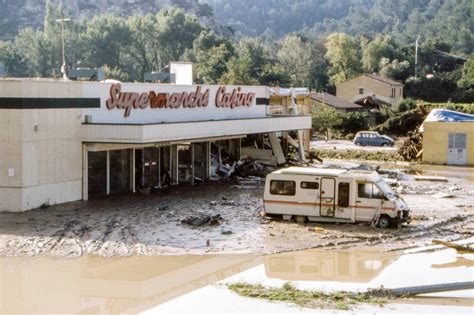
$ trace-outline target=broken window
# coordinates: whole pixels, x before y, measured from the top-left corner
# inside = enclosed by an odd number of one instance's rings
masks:
[[[348,207],[349,205],[350,188],[350,184],[348,183],[339,183],[338,186],[338,206],[343,207]]]
[[[301,182],[300,187],[303,189],[319,189],[319,183],[317,182]]]
[[[364,88],[359,88],[359,94],[364,94]]]
[[[276,180],[272,180],[270,183],[270,194],[275,195],[286,195],[290,196],[295,195],[296,182],[292,181]]]

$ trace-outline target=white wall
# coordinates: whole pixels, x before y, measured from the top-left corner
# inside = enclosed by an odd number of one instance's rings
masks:
[[[175,83],[179,85],[193,85],[193,65],[192,63],[188,63],[170,62],[170,72],[171,74],[175,74]]]

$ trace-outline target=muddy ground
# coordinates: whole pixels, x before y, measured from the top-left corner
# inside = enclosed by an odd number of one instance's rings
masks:
[[[0,255],[13,256],[32,256],[44,254],[60,257],[73,257],[89,254],[105,256],[180,254],[233,253],[255,253],[262,254],[318,247],[331,249],[354,248],[375,248],[388,251],[411,248],[431,243],[431,239],[456,240],[471,237],[474,232],[474,183],[458,178],[449,178],[449,182],[414,181],[409,179],[400,182],[398,190],[410,206],[413,216],[413,223],[400,229],[380,229],[364,224],[329,224],[311,223],[299,226],[295,222],[271,221],[261,218],[263,183],[239,185],[232,181],[207,183],[195,186],[177,186],[147,195],[137,194],[116,195],[84,202],[75,202],[22,213],[0,213]],[[221,215],[220,224],[195,227],[180,223],[186,216],[200,214]],[[322,227],[323,231],[311,232],[309,227]],[[449,197],[443,196],[439,192],[448,193]]]

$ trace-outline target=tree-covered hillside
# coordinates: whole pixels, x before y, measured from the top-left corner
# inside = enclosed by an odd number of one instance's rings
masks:
[[[47,0],[42,8],[38,3],[43,1],[20,0],[23,6],[16,8],[11,1],[0,0],[5,5],[0,13],[1,21],[0,60],[9,76],[61,77],[61,26],[55,20],[62,17],[72,17],[65,25],[65,54],[68,68],[85,67],[105,69],[107,77],[127,81],[142,81],[146,72],[160,70],[171,61],[190,61],[195,64],[196,82],[214,84],[250,84],[309,87],[314,89],[331,91],[336,84],[364,73],[377,73],[405,83],[405,95],[431,101],[457,101],[470,102],[474,101],[473,60],[473,22],[474,0],[302,0],[298,1],[282,0],[151,0]],[[415,39],[420,35],[417,67],[415,67]],[[14,25],[31,26],[15,30]]]

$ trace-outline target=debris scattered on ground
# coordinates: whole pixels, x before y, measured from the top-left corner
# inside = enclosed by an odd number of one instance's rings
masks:
[[[442,192],[438,192],[431,196],[438,199],[443,198],[453,198],[456,196],[454,195]]]
[[[408,137],[404,141],[402,145],[398,151],[398,153],[404,160],[409,161],[413,161],[421,159],[421,157],[423,150],[422,137],[422,133],[410,131],[408,133]]]
[[[302,307],[345,310],[348,310],[357,304],[365,303],[382,305],[388,302],[389,296],[376,296],[368,294],[343,291],[329,292],[297,289],[293,284],[287,282],[281,287],[268,287],[260,284],[238,283],[227,284],[227,287],[232,291],[242,296],[267,300],[272,301],[278,301],[295,304]]]
[[[377,248],[388,251],[412,248],[430,243],[433,238],[445,240],[462,239],[472,235],[474,228],[474,210],[472,199],[474,192],[474,185],[471,181],[450,176],[450,167],[441,170],[449,178],[449,183],[416,181],[409,175],[398,182],[397,192],[402,195],[410,207],[414,222],[400,230],[392,230],[380,236],[380,230],[373,229],[364,224],[316,224],[327,232],[308,231],[315,223],[300,226],[295,223],[262,218],[264,178],[254,175],[239,176],[235,173],[228,178],[219,175],[221,181],[192,186],[182,185],[151,191],[149,196],[134,194],[116,195],[95,199],[51,206],[46,209],[38,209],[22,213],[0,213],[0,254],[8,256],[34,256],[43,254],[58,257],[74,257],[90,254],[102,256],[181,254],[191,253],[196,255],[233,252],[252,253],[270,253],[318,247],[333,249],[342,249],[352,247],[364,247]],[[346,168],[367,167],[345,161],[319,164],[312,167],[322,167],[342,165]],[[376,167],[374,168],[388,177],[411,172],[400,169],[386,171]],[[222,215],[218,222],[226,223],[213,229],[210,216]],[[239,164],[255,165],[255,161],[249,160]],[[231,229],[231,236],[221,233]],[[210,246],[206,246],[206,239],[211,240]],[[460,173],[455,168],[454,175]],[[188,223],[180,223],[182,219]]]
[[[425,181],[442,182],[448,182],[448,180],[446,177],[438,176],[428,176],[416,175],[412,177],[417,181]]]
[[[161,211],[165,211],[169,209],[169,203],[166,201],[160,201],[158,208]]]
[[[222,219],[221,215],[219,214],[215,215],[199,214],[200,215],[196,215],[188,216],[181,220],[181,223],[186,224],[193,226],[213,225],[217,225],[221,223]]]
[[[324,233],[328,232],[323,228],[319,227],[310,227],[312,228],[308,228],[308,231],[320,233]]]
[[[432,240],[432,243],[438,245],[442,245],[447,247],[452,248],[459,252],[464,253],[474,253],[474,248],[466,245],[460,245],[455,243],[443,241],[441,240]]]
[[[230,230],[222,230],[221,233],[223,235],[230,235],[234,233]]]

